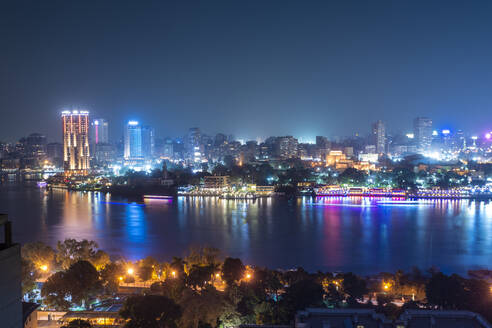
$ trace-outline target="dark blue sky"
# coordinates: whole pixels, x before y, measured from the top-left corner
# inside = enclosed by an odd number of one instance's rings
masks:
[[[462,128],[471,132],[492,129],[492,1],[251,1],[49,1],[2,1],[0,5],[0,139],[12,140],[32,132],[46,133],[51,139],[61,138],[59,112],[65,106],[81,106],[110,121],[112,137],[120,136],[124,122],[129,119],[138,119],[154,126],[160,136],[182,135],[192,125],[211,133],[222,131],[243,137],[291,134],[296,136],[349,135],[355,132],[368,133],[371,120],[381,119],[387,122],[389,131],[409,130],[414,116],[423,115],[433,118],[437,127]]]

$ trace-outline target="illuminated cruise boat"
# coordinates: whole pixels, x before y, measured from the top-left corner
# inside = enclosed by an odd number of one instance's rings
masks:
[[[173,196],[163,195],[144,195],[143,198],[146,199],[151,199],[162,200],[173,199]]]
[[[345,188],[338,186],[323,186],[315,190],[316,195],[321,197],[326,196],[349,196],[372,197],[390,197],[394,198],[396,197],[403,198],[407,197],[407,193],[401,189],[374,188],[356,187]]]

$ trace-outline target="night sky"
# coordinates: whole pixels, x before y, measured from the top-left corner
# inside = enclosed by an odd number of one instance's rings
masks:
[[[226,132],[241,138],[288,134],[313,138],[317,135],[350,135],[356,132],[368,133],[372,120],[381,119],[387,122],[389,132],[410,130],[414,116],[430,116],[439,128],[461,128],[472,133],[492,129],[492,1],[267,1],[97,1],[17,1],[0,1],[0,140],[13,141],[32,132],[42,132],[52,140],[61,140],[60,111],[65,107],[78,106],[110,121],[110,133],[113,138],[121,137],[124,121],[136,119],[155,127],[158,136],[181,136],[194,125],[209,133]]]

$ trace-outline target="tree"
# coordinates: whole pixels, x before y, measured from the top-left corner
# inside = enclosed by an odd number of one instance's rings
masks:
[[[154,258],[152,256],[148,256],[143,259],[139,261],[138,262],[139,270],[138,268],[137,273],[138,275],[141,280],[146,281],[152,279],[157,279],[160,267],[160,263]]]
[[[188,286],[195,289],[204,287],[208,281],[210,281],[214,271],[214,267],[210,266],[205,266],[193,265],[190,270],[188,275],[186,279],[186,282]]]
[[[364,294],[368,292],[365,280],[362,279],[350,272],[351,273],[346,273],[342,275],[343,282],[342,283],[342,288],[345,293],[349,295],[353,300],[362,299]]]
[[[70,267],[67,271],[67,277],[70,283],[70,287],[69,289],[71,297],[73,303],[87,307],[88,301],[93,297],[97,296],[102,290],[102,284],[99,278],[99,274],[93,265],[87,261],[78,261],[70,266]]]
[[[216,248],[212,247],[201,247],[197,248],[191,246],[189,254],[185,259],[186,263],[190,266],[197,265],[201,266],[218,265],[219,263],[220,250]]]
[[[157,282],[151,285],[151,291],[160,293],[164,296],[169,298],[176,302],[179,301],[186,287],[184,283],[184,279],[181,277],[177,277],[175,278],[169,278],[162,282]]]
[[[181,277],[184,275],[186,263],[182,258],[177,257],[173,257],[173,258],[170,264],[171,270],[174,271],[177,276]]]
[[[340,184],[361,185],[365,184],[367,176],[365,172],[363,171],[358,170],[354,168],[347,168],[339,175],[338,179]]]
[[[106,265],[100,272],[101,281],[106,293],[112,294],[117,292],[119,285],[121,276],[122,278],[125,274],[124,268],[122,264],[118,262],[113,262]]]
[[[87,260],[99,271],[101,270],[107,265],[111,262],[110,259],[109,255],[105,252],[101,250],[98,250],[93,256],[88,259]]]
[[[185,290],[179,303],[182,305],[183,313],[179,326],[185,328],[192,328],[205,327],[202,325],[209,325],[212,327],[217,327],[217,322],[225,310],[226,302],[223,294],[211,286],[208,286],[199,293],[190,289]]]
[[[59,310],[67,311],[71,305],[71,304],[67,299],[70,293],[69,290],[69,282],[64,271],[59,271],[49,277],[45,282],[41,290],[41,295],[44,299],[44,303],[50,308],[53,308]]]
[[[126,299],[120,312],[120,314],[123,318],[128,320],[124,327],[129,328],[171,328],[178,327],[176,323],[182,314],[181,307],[172,300],[164,296],[156,295],[147,295],[143,296],[139,295],[133,295]]]
[[[32,293],[36,287],[36,280],[39,276],[33,263],[33,262],[27,260],[23,258],[21,260],[21,270],[22,292],[23,295],[29,294],[29,298],[32,298]]]
[[[49,246],[41,242],[36,242],[32,243],[28,243],[23,245],[21,250],[22,258],[33,263],[36,269],[38,270],[44,266],[48,266],[46,267],[51,268],[55,258],[55,251]]]
[[[77,319],[70,321],[70,322],[60,328],[92,328],[92,326],[89,321],[78,319]]]
[[[102,290],[102,284],[97,271],[88,261],[79,261],[70,266],[68,270],[58,272],[49,277],[42,287],[41,294],[45,299],[46,305],[59,309],[66,310],[70,307],[72,303],[82,306],[87,307],[89,300],[99,294]],[[71,298],[71,302],[66,300]]]
[[[222,277],[229,287],[243,278],[245,270],[245,267],[240,259],[227,257],[224,262],[222,270]]]
[[[416,182],[415,184],[416,176],[416,175],[410,168],[403,166],[402,167],[398,167],[393,170],[393,181],[395,185],[399,188],[407,190],[412,190],[416,188]]]
[[[306,279],[297,282],[286,288],[285,293],[282,298],[281,303],[286,311],[287,318],[285,318],[286,322],[290,321],[294,316],[297,311],[310,307],[321,307],[323,304],[323,288],[320,284],[311,279]]]
[[[98,246],[96,242],[86,240],[78,241],[74,239],[67,239],[63,242],[58,241],[57,246],[57,250],[56,259],[57,261],[63,269],[67,269],[74,263],[81,260],[90,261],[96,254],[96,250]]]
[[[139,266],[137,270],[137,275],[139,279],[145,282],[146,281],[150,280],[152,277],[153,272],[154,270],[152,267],[148,266]]]
[[[464,301],[464,291],[461,282],[457,276],[448,276],[440,272],[434,274],[426,285],[426,294],[428,302],[431,304],[439,306],[440,308],[453,309],[457,308],[460,303]]]

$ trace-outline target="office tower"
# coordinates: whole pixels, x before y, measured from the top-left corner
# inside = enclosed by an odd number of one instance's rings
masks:
[[[227,136],[225,134],[219,133],[215,135],[214,142],[214,146],[220,146],[227,142]]]
[[[140,125],[138,121],[129,121],[125,129],[124,144],[124,158],[129,161],[150,159],[153,155],[154,149],[154,130],[148,126],[144,126]]]
[[[164,141],[161,157],[168,159],[172,159],[174,155],[173,143],[174,143],[172,139],[170,138],[166,138]]]
[[[103,119],[96,119],[91,122],[90,137],[90,141],[92,145],[103,143],[107,144],[108,142],[109,144],[109,133],[108,124],[107,120]]]
[[[414,138],[417,147],[417,151],[421,153],[430,150],[432,139],[432,121],[430,118],[422,117],[418,117],[414,119]]]
[[[274,153],[276,157],[284,159],[297,157],[298,144],[298,140],[295,138],[291,136],[284,136],[280,137],[276,137],[275,139],[274,146]]]
[[[154,130],[152,127],[148,126],[142,126],[141,132],[142,134],[142,154],[145,159],[150,159],[154,156],[155,140],[154,134]]]
[[[138,121],[129,121],[125,129],[124,142],[124,156],[125,160],[139,160],[143,159],[142,144],[142,139],[141,126]]]
[[[202,153],[201,144],[201,133],[199,128],[190,128],[186,138],[186,146],[187,159],[188,159],[194,162],[201,162]]]
[[[379,120],[372,124],[372,141],[376,148],[376,153],[381,154],[385,153],[386,147],[386,137],[385,124],[380,120]]]
[[[0,214],[0,229],[4,230],[3,235],[0,239],[4,239],[0,244],[0,309],[1,327],[12,328],[18,328],[23,327],[22,314],[21,268],[21,249],[19,244],[13,243],[12,238],[12,228],[11,223],[6,214]]]
[[[32,133],[25,139],[26,141],[26,151],[28,156],[37,157],[42,157],[46,155],[46,138],[44,135],[37,133]]]
[[[46,152],[48,160],[54,165],[60,168],[63,164],[63,144],[59,143],[48,143],[46,146],[47,152]]]
[[[89,112],[87,111],[72,110],[72,111],[62,111],[63,135],[63,156],[65,175],[83,175],[87,174],[90,167],[89,140]]]
[[[330,144],[327,138],[328,137],[320,136],[316,136],[316,146],[320,149],[328,149],[330,146]]]

